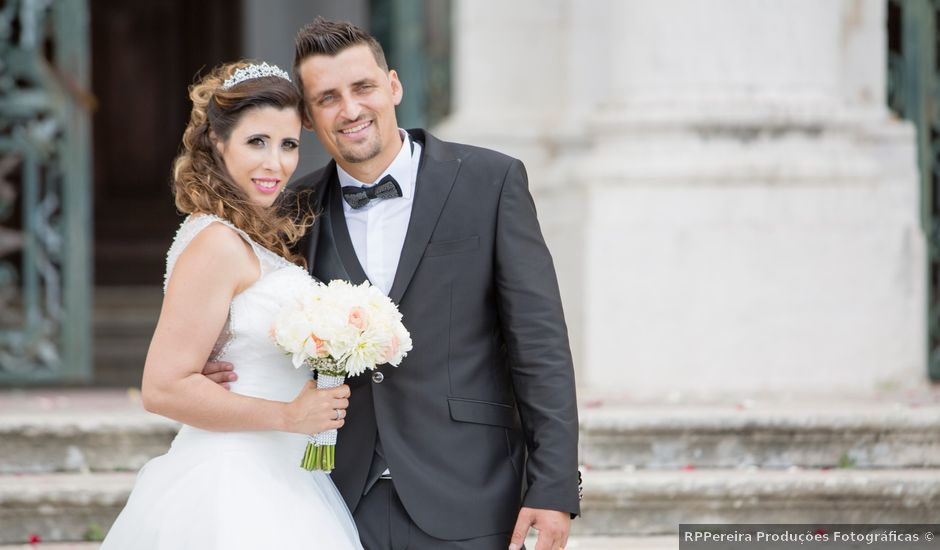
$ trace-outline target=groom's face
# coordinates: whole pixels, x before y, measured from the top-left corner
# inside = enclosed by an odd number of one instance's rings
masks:
[[[327,152],[345,169],[358,179],[362,174],[371,177],[374,171],[382,172],[391,162],[402,147],[394,108],[401,102],[403,91],[395,70],[385,71],[379,66],[367,45],[358,45],[346,49],[334,56],[316,55],[307,58],[299,66],[304,88],[304,97],[310,118],[309,123]]]

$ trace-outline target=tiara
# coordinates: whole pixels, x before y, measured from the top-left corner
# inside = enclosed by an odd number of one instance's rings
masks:
[[[287,72],[274,65],[270,65],[265,62],[259,65],[253,64],[237,69],[229,78],[225,80],[221,88],[223,90],[227,90],[240,83],[252,79],[272,76],[282,78],[290,82],[292,82]]]

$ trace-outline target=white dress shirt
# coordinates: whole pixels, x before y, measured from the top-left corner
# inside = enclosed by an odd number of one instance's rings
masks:
[[[402,191],[402,197],[389,199],[375,199],[361,209],[354,209],[343,200],[344,210],[348,231],[359,262],[371,283],[387,295],[393,283],[410,219],[421,150],[421,145],[413,141],[404,130],[398,129],[403,139],[401,150],[386,170],[374,182],[359,182],[337,165],[337,171],[340,185],[362,187],[374,185],[389,173],[396,180]]]
[[[371,283],[387,295],[393,284],[410,219],[421,150],[421,144],[413,141],[404,129],[399,129],[403,141],[401,149],[389,167],[373,182],[360,182],[346,172],[337,163],[337,171],[340,185],[362,187],[374,185],[389,173],[396,180],[402,191],[402,197],[389,199],[374,199],[364,207],[355,209],[343,200],[343,205],[348,231],[359,262]],[[382,475],[389,476],[390,472],[387,467]]]

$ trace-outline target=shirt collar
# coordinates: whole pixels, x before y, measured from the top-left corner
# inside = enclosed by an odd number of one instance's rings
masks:
[[[399,132],[402,137],[402,147],[395,158],[386,170],[382,172],[374,182],[361,182],[349,174],[337,163],[336,165],[340,186],[353,186],[362,187],[374,185],[389,173],[398,182],[402,192],[402,198],[411,199],[415,187],[412,180],[414,176],[413,163],[417,161],[415,148],[411,141],[410,135],[404,130],[399,128]]]

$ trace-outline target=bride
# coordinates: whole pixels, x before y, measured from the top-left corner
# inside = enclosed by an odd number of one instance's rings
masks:
[[[351,515],[329,477],[322,472],[308,472],[300,467],[307,435],[343,426],[350,388],[318,389],[306,369],[296,369],[268,335],[276,313],[309,283],[302,259],[289,250],[310,221],[291,214],[279,196],[298,163],[301,97],[285,72],[273,66],[239,62],[221,66],[189,89],[193,107],[173,173],[177,208],[188,215],[168,252],[164,303],[144,367],[142,394],[146,409],[184,423],[167,453],[148,462],[141,470],[129,499],[104,542],[101,550],[193,549],[206,550],[306,549],[310,548],[361,549]],[[208,358],[237,364],[236,377],[229,391],[200,374]]]

